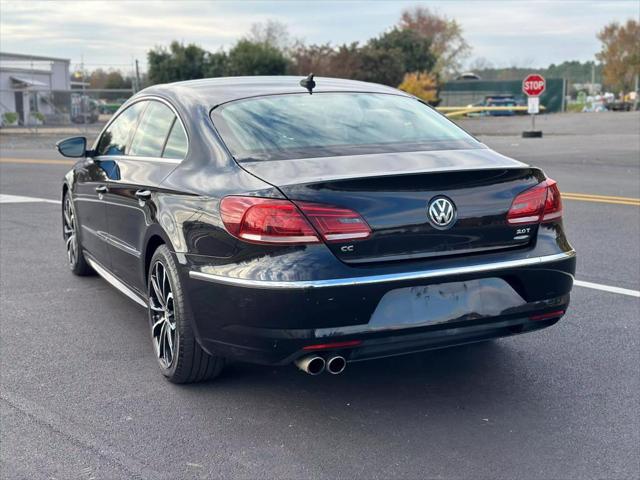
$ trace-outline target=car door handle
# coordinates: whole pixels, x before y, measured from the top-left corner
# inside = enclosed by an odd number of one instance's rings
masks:
[[[135,194],[136,197],[141,200],[148,200],[151,196],[151,192],[148,190],[137,190]]]
[[[103,194],[108,192],[108,187],[104,185],[100,185],[95,188],[95,191],[100,194]]]

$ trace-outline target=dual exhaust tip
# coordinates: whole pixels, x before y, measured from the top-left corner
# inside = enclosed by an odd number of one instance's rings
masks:
[[[335,355],[331,356],[326,359],[320,356],[314,355],[310,355],[299,359],[295,362],[297,367],[306,373],[312,375],[318,375],[325,371],[335,375],[342,373],[346,367],[346,359],[339,355]]]

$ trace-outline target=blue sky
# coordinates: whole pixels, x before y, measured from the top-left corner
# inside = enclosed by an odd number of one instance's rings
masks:
[[[596,33],[609,21],[623,21],[640,16],[640,4],[637,0],[621,1],[414,1],[200,1],[92,1],[78,2],[56,1],[0,0],[0,49],[7,52],[54,56],[69,58],[76,64],[83,58],[88,68],[102,66],[129,69],[135,57],[144,65],[147,50],[155,45],[166,45],[173,39],[194,43],[213,51],[230,46],[247,32],[253,23],[273,19],[287,24],[292,36],[310,43],[339,43],[368,40],[396,23],[403,9],[415,5],[424,5],[460,22],[466,39],[473,47],[470,62],[481,56],[497,66],[514,65],[536,67],[571,59],[590,60],[599,49]]]

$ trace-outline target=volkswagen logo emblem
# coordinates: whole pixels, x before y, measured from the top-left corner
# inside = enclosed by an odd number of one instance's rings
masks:
[[[441,229],[448,229],[455,223],[456,217],[456,209],[453,201],[443,196],[436,196],[430,202],[428,208],[428,216],[431,224],[434,228]]]

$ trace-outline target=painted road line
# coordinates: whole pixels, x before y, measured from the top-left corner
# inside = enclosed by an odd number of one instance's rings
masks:
[[[15,164],[40,164],[63,165],[73,165],[77,162],[71,160],[57,159],[39,159],[17,158],[0,158],[0,163]]]
[[[39,198],[34,197],[20,196],[4,194],[0,194],[0,204],[11,203],[44,203],[61,204],[60,200],[56,200]]]
[[[640,198],[627,197],[592,194],[579,193],[573,192],[567,192],[562,195],[567,195],[581,197],[594,198],[605,199],[627,201],[640,202]]]
[[[613,293],[635,297],[640,299],[640,291],[634,290],[611,286],[578,280],[574,280],[574,285],[579,286],[584,288],[588,288]]]
[[[580,197],[575,197],[562,195],[562,200],[573,201],[590,202],[595,203],[612,204],[621,205],[636,206],[640,206],[640,203],[625,201],[620,201],[601,199],[586,198]]]
[[[572,193],[568,192],[566,193],[562,193],[562,198],[568,200],[584,201],[588,202],[616,204],[636,206],[640,206],[640,199],[638,198],[615,196],[601,195],[577,193]]]

